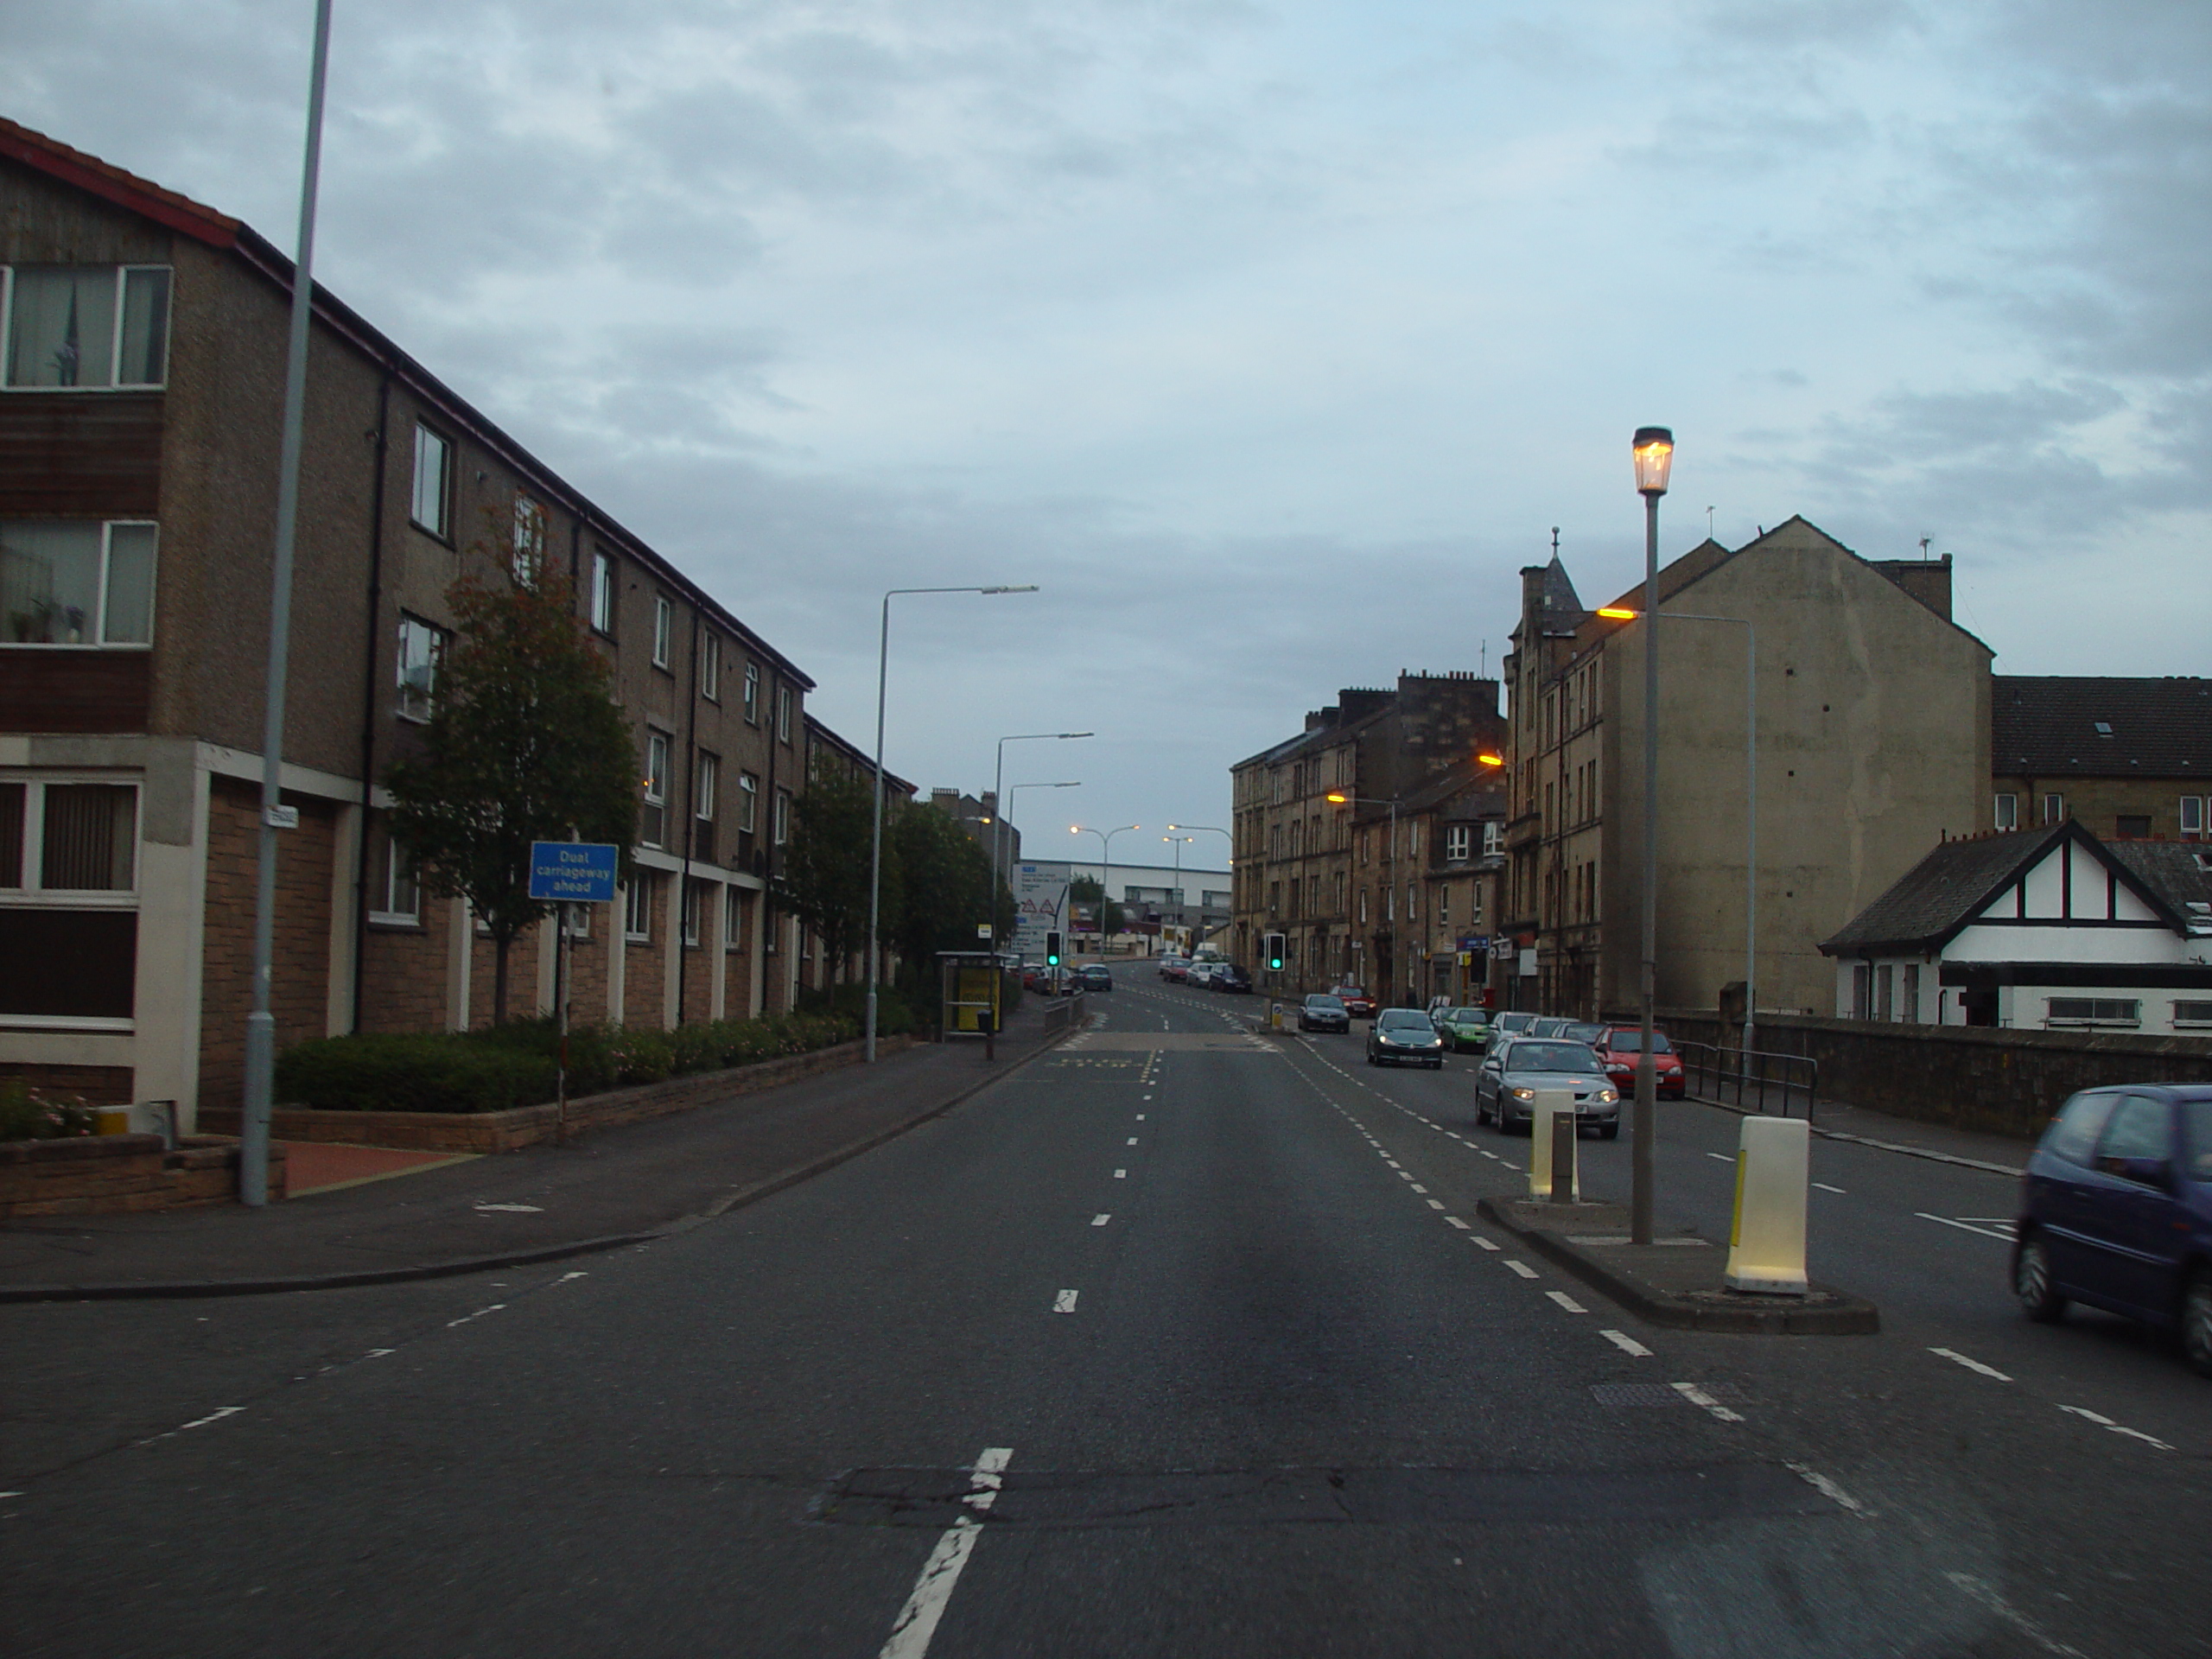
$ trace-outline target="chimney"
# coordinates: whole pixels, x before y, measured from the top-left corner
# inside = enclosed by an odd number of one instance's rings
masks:
[[[1938,560],[1868,561],[1874,569],[1947,621],[1952,620],[1952,556],[1947,552]]]

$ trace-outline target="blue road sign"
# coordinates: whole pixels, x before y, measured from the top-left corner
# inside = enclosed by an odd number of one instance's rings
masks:
[[[574,902],[612,902],[614,896],[620,849],[613,844],[561,842],[533,842],[531,850],[529,894],[532,899]]]

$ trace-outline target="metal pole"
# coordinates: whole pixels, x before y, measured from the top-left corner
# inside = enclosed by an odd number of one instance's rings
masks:
[[[266,1205],[273,1089],[274,1020],[270,1007],[278,831],[289,654],[289,639],[307,363],[313,292],[312,260],[332,0],[317,0],[280,447],[277,510],[270,584],[270,617],[264,706],[264,759],[255,919],[251,1011],[247,1023],[238,1184],[239,1201],[251,1208]]]
[[[883,751],[884,746],[888,622],[890,593],[887,593],[882,601],[880,642],[878,702],[875,750],[867,994],[865,1008],[864,1061],[871,1065],[876,1060],[880,949],[879,934],[882,835],[885,793]]]
[[[989,897],[992,945],[995,956],[1000,947],[999,915],[997,905],[1000,891],[1001,841],[1007,812],[1003,782],[1003,751],[1007,737],[1002,736],[997,742],[993,797],[993,834],[991,839],[991,880]]]
[[[1756,969],[1758,841],[1757,817],[1757,728],[1756,626],[1747,619],[1747,806],[1746,956],[1742,1048],[1748,1053],[1756,1044]]]
[[[556,1071],[556,1144],[567,1145],[566,1107],[569,1056],[571,907],[565,903],[556,910],[556,998],[559,1022],[559,1043]]]
[[[1640,1014],[1641,1046],[1637,1069],[1637,1101],[1632,1150],[1631,1243],[1649,1246],[1653,1237],[1653,1176],[1656,1137],[1656,1071],[1653,1050],[1656,991],[1657,847],[1657,740],[1658,493],[1647,491],[1644,667],[1643,815]]]

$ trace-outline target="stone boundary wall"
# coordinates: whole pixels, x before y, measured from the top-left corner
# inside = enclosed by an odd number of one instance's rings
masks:
[[[554,1140],[557,1131],[556,1106],[550,1103],[492,1113],[328,1110],[280,1107],[273,1113],[272,1136],[278,1141],[316,1141],[460,1153],[499,1154]],[[566,1118],[570,1134],[689,1111],[716,1101],[766,1090],[859,1062],[866,1051],[862,1040],[742,1066],[569,1099]],[[199,1120],[207,1127],[235,1131],[240,1115],[237,1108],[201,1108]],[[879,1037],[878,1054],[897,1053],[912,1040],[904,1036]]]
[[[1777,1015],[1760,1018],[1755,1046],[1762,1051],[1806,1055],[1819,1066],[1818,1100],[1846,1103],[1910,1119],[2031,1140],[2037,1137],[2067,1097],[2082,1089],[2133,1082],[2212,1083],[2212,1039],[2180,1036],[1936,1026]],[[1662,1012],[1658,1021],[1675,1039],[1732,1048],[1739,1039],[1738,1028],[1702,1010]]]
[[[0,1142],[0,1220],[67,1215],[137,1213],[227,1203],[236,1198],[238,1153],[236,1141],[213,1135],[186,1136],[175,1150],[166,1150],[161,1135],[132,1134]],[[284,1197],[286,1174],[283,1147],[271,1147],[268,1175],[269,1195],[272,1201]]]

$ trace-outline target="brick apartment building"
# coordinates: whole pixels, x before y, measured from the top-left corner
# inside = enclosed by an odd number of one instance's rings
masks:
[[[241,1090],[262,757],[258,754],[290,263],[247,226],[19,126],[0,121],[0,1069],[104,1100],[175,1098],[188,1125],[199,1103],[232,1103]],[[569,571],[636,731],[641,791],[636,880],[574,940],[577,1014],[654,1025],[789,1006],[805,973],[804,942],[766,899],[796,798],[819,755],[858,753],[805,716],[810,679],[741,620],[334,296],[317,291],[311,343],[283,785],[300,825],[283,837],[274,1000],[279,1044],[353,1030],[463,1028],[489,1018],[491,944],[459,906],[423,893],[385,834],[378,778],[417,743],[450,623],[445,595],[458,574],[497,561]],[[517,1007],[550,1002],[554,956],[543,928],[513,953]]]

